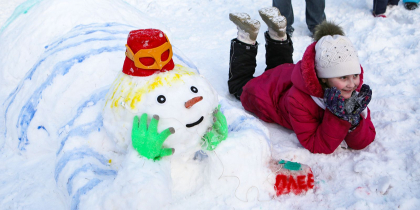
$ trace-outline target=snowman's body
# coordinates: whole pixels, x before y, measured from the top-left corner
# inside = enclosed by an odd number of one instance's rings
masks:
[[[195,193],[203,188],[221,193],[226,193],[220,185],[229,184],[233,186],[231,195],[244,200],[247,199],[248,190],[252,188],[258,189],[261,197],[267,198],[274,189],[269,177],[270,171],[267,166],[270,156],[270,147],[268,142],[252,130],[236,133],[235,130],[248,130],[240,127],[247,126],[246,121],[253,118],[240,117],[243,113],[233,111],[231,116],[237,119],[227,120],[232,127],[232,136],[224,141],[213,151],[204,150],[207,146],[202,136],[212,127],[214,120],[214,111],[219,103],[218,96],[206,79],[191,69],[177,64],[173,70],[159,73],[146,77],[135,77],[120,73],[108,92],[105,107],[103,111],[104,125],[108,133],[118,146],[118,150],[127,155],[126,161],[130,166],[123,164],[121,174],[125,174],[127,181],[135,179],[143,174],[157,173],[160,175],[155,179],[160,179],[160,186],[149,188],[154,190],[149,193],[171,192],[172,198],[176,200]],[[175,133],[169,136],[164,143],[162,147],[175,149],[175,154],[154,162],[138,155],[131,145],[131,136],[133,117],[148,114],[149,121],[153,115],[159,115],[158,133],[170,127],[175,128]],[[150,202],[152,206],[157,203],[138,194],[146,202]],[[225,179],[221,180],[221,176],[228,177],[228,182],[224,183]],[[233,127],[237,122],[239,128]],[[242,121],[242,125],[238,121],[239,117]],[[126,171],[128,167],[130,171]]]

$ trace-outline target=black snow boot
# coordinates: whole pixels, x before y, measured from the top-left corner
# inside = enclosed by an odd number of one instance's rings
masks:
[[[278,41],[271,39],[267,31],[263,34],[265,35],[266,45],[265,43],[266,51],[266,64],[267,66],[265,70],[268,70],[285,63],[293,63],[293,50],[294,52],[292,40],[288,34],[287,36],[287,40],[283,41]]]
[[[258,42],[254,45],[247,44],[240,41],[235,38],[231,42],[230,54],[229,73],[228,85],[229,91],[232,94],[239,100],[242,93],[242,87],[250,80],[254,78],[253,75],[255,73],[256,63],[256,57],[258,49]]]
[[[406,2],[405,4],[404,2],[404,7],[408,10],[413,10],[417,8],[418,6],[418,4],[414,2]]]

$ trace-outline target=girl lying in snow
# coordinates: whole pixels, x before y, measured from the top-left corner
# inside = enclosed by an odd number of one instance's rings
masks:
[[[268,31],[264,33],[266,42],[266,71],[260,76],[253,78],[256,65],[256,57],[258,45],[255,41],[261,24],[256,20],[250,19],[249,15],[244,13],[230,14],[230,20],[236,24],[238,29],[238,38],[231,40],[229,78],[228,83],[230,93],[240,100],[245,109],[253,113],[266,122],[274,122],[294,131],[299,141],[305,148],[314,153],[332,153],[344,140],[351,149],[363,149],[373,141],[376,133],[370,117],[370,112],[367,106],[371,99],[372,92],[368,85],[363,85],[363,70],[359,63],[358,56],[352,44],[340,27],[332,23],[325,22],[319,25],[314,36],[315,42],[308,46],[301,61],[294,65],[292,60],[293,46],[292,40],[285,34],[286,20],[275,7],[258,10],[260,15],[268,27]]]

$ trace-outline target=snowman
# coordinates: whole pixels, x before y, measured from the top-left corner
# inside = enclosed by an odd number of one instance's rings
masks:
[[[217,94],[206,79],[192,69],[180,64],[174,64],[172,57],[172,47],[167,37],[162,31],[155,29],[142,29],[129,32],[126,47],[126,56],[122,70],[114,81],[107,95],[103,115],[104,126],[111,139],[115,142],[115,153],[125,154],[126,158],[122,162],[117,178],[113,184],[116,188],[131,189],[136,196],[135,201],[156,209],[156,204],[165,205],[170,203],[167,197],[177,200],[193,195],[198,191],[220,194],[226,193],[225,186],[232,186],[230,193],[234,199],[247,200],[247,195],[250,189],[257,189],[258,196],[267,198],[274,193],[274,181],[268,181],[268,176],[272,173],[267,165],[271,155],[269,141],[260,136],[268,136],[267,131],[256,133],[254,129],[255,124],[246,124],[249,120],[257,120],[252,117],[245,117],[240,110],[230,108],[232,138],[228,138],[228,122],[221,110]],[[117,200],[118,195],[108,188],[107,205],[112,206]],[[144,189],[140,194],[137,189]]]
[[[206,79],[190,68],[174,63],[172,59],[173,51],[168,38],[162,31],[155,29],[133,30],[128,35],[126,56],[122,70],[110,89],[104,110],[104,125],[115,140],[120,150],[124,151],[132,144],[140,155],[149,159],[158,160],[165,156],[173,155],[188,158],[203,147],[212,150],[223,140],[227,137],[226,119],[220,111],[217,94]]]

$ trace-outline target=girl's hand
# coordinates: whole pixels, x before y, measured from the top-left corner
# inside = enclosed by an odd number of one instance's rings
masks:
[[[336,116],[351,123],[353,127],[358,125],[360,121],[360,111],[358,114],[354,114],[345,110],[345,100],[341,95],[341,91],[336,88],[337,87],[333,87],[325,90],[324,97],[325,104],[328,109]]]
[[[370,102],[372,97],[372,91],[369,86],[370,85],[364,84],[363,84],[359,93],[356,98],[357,102],[357,105],[353,111],[352,114],[360,114],[367,106]]]

